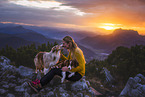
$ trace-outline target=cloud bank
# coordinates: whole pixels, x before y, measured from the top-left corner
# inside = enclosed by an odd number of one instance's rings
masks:
[[[0,3],[0,22],[17,22],[37,25],[42,26],[61,26],[61,24],[66,27],[71,25],[72,26],[83,28],[84,27],[97,27],[101,23],[112,23],[126,26],[127,27],[139,27],[143,29],[145,25],[145,10],[144,12],[145,6],[145,0],[1,0]],[[25,3],[22,2],[26,1],[25,2]]]

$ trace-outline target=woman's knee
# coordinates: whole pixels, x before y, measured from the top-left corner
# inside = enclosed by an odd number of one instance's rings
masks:
[[[62,72],[61,68],[52,68],[50,72],[52,72],[57,75],[60,75]]]

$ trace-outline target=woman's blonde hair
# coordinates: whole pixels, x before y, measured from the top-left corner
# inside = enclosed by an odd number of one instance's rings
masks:
[[[63,39],[63,42],[64,40],[67,44],[71,43],[70,46],[71,47],[70,50],[74,50],[77,46],[77,45],[73,39],[73,38],[69,36],[65,36]]]

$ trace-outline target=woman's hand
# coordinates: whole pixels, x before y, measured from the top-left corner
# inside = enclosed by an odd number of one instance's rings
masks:
[[[69,71],[68,67],[66,66],[64,67],[62,67],[62,71],[64,72]]]

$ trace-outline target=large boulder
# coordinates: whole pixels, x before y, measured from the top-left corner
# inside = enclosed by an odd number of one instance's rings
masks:
[[[103,68],[106,78],[106,82],[112,84],[114,81],[115,80],[108,69],[104,67]]]
[[[131,76],[127,82],[126,86],[125,87],[122,91],[119,96],[122,97],[122,96],[125,97],[145,97],[145,77],[141,74],[137,74],[134,78],[132,77]]]

